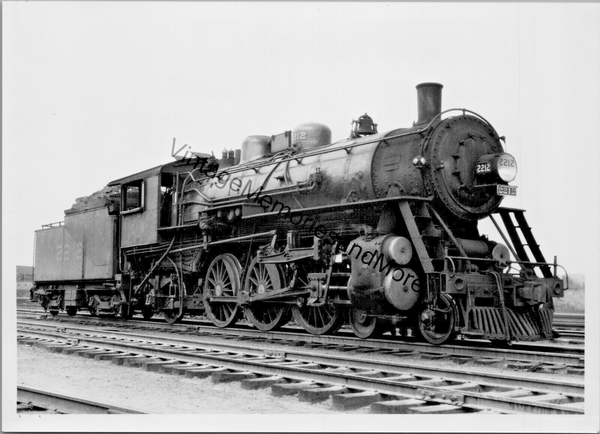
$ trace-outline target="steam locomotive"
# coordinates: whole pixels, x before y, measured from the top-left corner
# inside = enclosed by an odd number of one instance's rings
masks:
[[[562,297],[566,287],[557,274],[558,263],[547,263],[521,210],[499,207],[505,195],[516,195],[516,187],[509,184],[518,174],[515,158],[503,150],[501,138],[487,120],[466,108],[441,111],[441,84],[423,83],[417,86],[418,120],[410,127],[379,133],[373,119],[366,114],[353,121],[349,138],[332,143],[329,127],[311,122],[274,136],[247,136],[240,150],[223,152],[222,158],[189,152],[169,163],[113,181],[104,190],[78,201],[66,212],[64,222],[48,225],[35,233],[35,288],[31,295],[54,315],[61,309],[74,316],[79,309],[88,309],[94,315],[119,315],[127,319],[137,312],[148,318],[160,312],[169,324],[180,320],[184,315],[203,315],[218,327],[230,327],[243,317],[261,331],[273,330],[293,320],[311,334],[331,334],[346,324],[362,339],[386,333],[418,336],[433,344],[443,344],[459,335],[499,341],[552,339],[553,335],[553,298]],[[489,216],[504,242],[495,242],[479,232],[478,223]]]

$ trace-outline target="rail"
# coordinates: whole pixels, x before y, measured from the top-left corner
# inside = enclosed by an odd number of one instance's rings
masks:
[[[41,407],[50,410],[55,410],[60,413],[93,414],[144,414],[144,412],[123,407],[88,400],[77,397],[56,393],[41,389],[24,386],[17,386],[17,401],[23,403],[30,402],[37,407]]]

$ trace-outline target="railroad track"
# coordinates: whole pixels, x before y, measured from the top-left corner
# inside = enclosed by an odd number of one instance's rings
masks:
[[[572,338],[580,340],[584,340],[585,336],[585,317],[583,314],[563,313],[557,313],[554,317],[554,328],[562,338]]]
[[[28,386],[17,386],[17,413],[24,414],[38,414],[42,413],[47,414],[143,414],[143,412],[127,408],[89,400],[78,397],[61,394]]]
[[[160,333],[168,331],[206,337],[211,336],[221,339],[249,339],[271,343],[280,342],[286,345],[323,347],[331,349],[337,347],[344,351],[355,349],[366,351],[384,351],[396,350],[420,354],[426,357],[435,358],[452,356],[466,361],[477,360],[483,363],[496,363],[500,360],[536,364],[543,370],[545,365],[551,370],[553,365],[568,368],[572,374],[583,374],[584,360],[584,347],[580,343],[572,345],[569,341],[557,344],[518,342],[504,348],[492,347],[488,341],[457,341],[451,345],[438,346],[412,340],[399,340],[392,336],[385,336],[380,339],[364,340],[356,337],[350,332],[341,331],[332,336],[320,336],[308,334],[300,328],[286,327],[283,331],[262,332],[250,327],[245,327],[241,324],[234,328],[220,329],[208,324],[209,322],[191,321],[181,324],[167,325],[159,320],[153,322],[146,320],[124,321],[116,319],[88,317],[84,320],[77,317],[62,316],[48,322],[52,324],[57,322],[72,323],[83,322],[89,325],[98,325],[102,327],[116,327],[120,329],[140,328]],[[529,369],[531,365],[518,366],[513,364],[510,369]]]
[[[363,355],[341,355],[335,351],[319,351],[303,348],[281,351],[269,350],[241,342],[203,342],[196,337],[192,338],[157,337],[113,330],[75,330],[58,327],[18,324],[19,342],[43,346],[52,351],[110,360],[117,364],[142,367],[149,370],[180,374],[189,377],[212,377],[214,382],[239,380],[244,388],[270,387],[274,395],[297,394],[301,400],[316,401],[332,398],[333,409],[344,410],[369,405],[372,413],[401,413],[440,414],[484,412],[515,413],[580,414],[584,413],[583,382],[553,379],[547,380],[504,374],[489,374],[461,369],[376,359],[369,360]],[[388,352],[387,357],[404,359],[405,354],[401,350]]]
[[[583,314],[554,313],[554,323],[555,329],[559,330],[564,335],[572,332],[576,336],[583,338],[585,326],[585,319]],[[27,305],[25,306],[18,306],[17,311],[18,314],[31,314],[36,315],[44,314],[50,316],[49,312],[42,310],[38,305]],[[59,313],[55,318],[94,318],[94,320],[105,321],[115,317],[106,316],[98,317],[93,317],[86,311],[78,312],[76,317],[69,317],[64,313]],[[157,317],[147,320],[141,318],[141,315],[137,315],[128,320],[134,322],[155,322],[167,327],[170,326],[161,318]],[[187,318],[180,322],[186,324],[190,323],[195,324],[203,324],[214,327],[212,323],[206,319],[202,320]],[[240,320],[235,326],[244,326],[244,320]],[[477,339],[466,339],[470,341],[477,341]],[[294,328],[288,325],[286,328]],[[297,328],[305,332],[304,330],[299,327]]]

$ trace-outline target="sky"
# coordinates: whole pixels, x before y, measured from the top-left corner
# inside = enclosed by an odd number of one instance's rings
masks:
[[[507,150],[518,160],[517,197],[505,200],[504,205],[523,209],[547,259],[554,257],[571,273],[586,274],[586,287],[598,283],[600,203],[598,165],[600,154],[600,3],[499,3],[225,2],[33,2],[3,2],[2,7],[2,246],[3,288],[14,288],[15,266],[33,264],[33,233],[47,223],[61,221],[76,198],[88,195],[115,179],[171,161],[172,138],[196,151],[220,154],[223,149],[239,148],[245,136],[278,134],[304,122],[320,122],[331,127],[333,141],[348,137],[352,120],[367,112],[377,124],[380,132],[410,126],[417,119],[416,84],[430,81],[443,83],[442,109],[467,108],[485,117],[506,140]],[[595,291],[587,301],[598,306]]]

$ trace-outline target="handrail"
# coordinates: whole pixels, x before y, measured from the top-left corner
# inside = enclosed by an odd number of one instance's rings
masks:
[[[560,267],[564,271],[566,280],[567,280],[567,286],[563,289],[568,289],[568,285],[569,279],[568,274],[565,268],[561,265],[556,263],[538,262],[525,261],[517,260],[512,261],[507,261],[507,266],[510,266],[512,264],[528,265],[537,266],[549,266]],[[454,260],[458,259],[459,260],[481,261],[490,262],[498,262],[497,260],[489,258],[483,258],[463,256],[452,256],[446,255],[444,259]],[[558,277],[555,273],[554,277]]]
[[[55,227],[59,227],[64,226],[64,221],[58,221],[60,222],[55,222],[47,224],[43,224],[42,227],[42,229]]]
[[[218,171],[211,177],[207,176],[196,179],[193,181],[217,177],[224,172],[229,174],[246,170],[260,168],[268,165],[274,163],[275,157],[282,156],[281,162],[286,162],[300,158],[304,158],[322,154],[344,150],[352,149],[356,147],[363,146],[374,143],[416,134],[420,134],[428,130],[436,120],[445,114],[455,111],[459,111],[477,116],[493,128],[490,122],[476,112],[463,108],[453,108],[444,111],[435,116],[425,127],[388,136],[384,133],[376,135],[376,138],[365,140],[358,143],[352,143],[344,145],[347,139],[342,140],[320,147],[312,149],[303,153],[294,153],[293,149],[286,150],[276,154],[271,155],[268,161],[264,161],[257,164],[253,164],[249,162],[226,168]],[[339,145],[334,147],[332,145]],[[233,168],[233,170],[226,170]],[[497,134],[494,128],[494,132]]]
[[[168,247],[165,251],[161,257],[154,265],[146,275],[142,281],[136,288],[136,292],[142,289],[149,279],[151,275],[154,271],[165,258],[168,255],[172,248],[176,237],[174,236],[171,241]],[[131,295],[132,285],[130,285],[130,301],[131,299]]]

